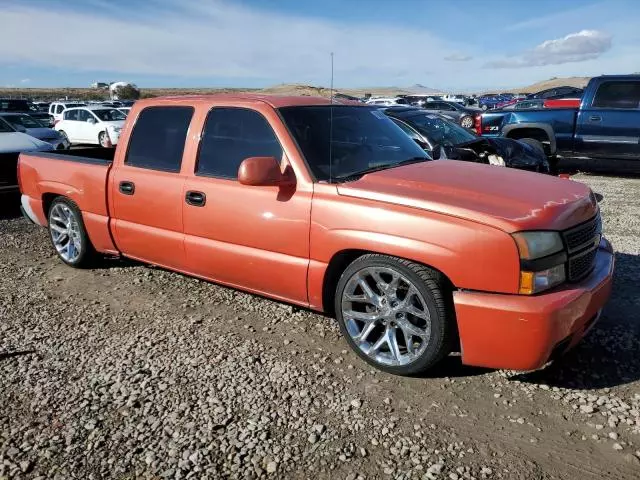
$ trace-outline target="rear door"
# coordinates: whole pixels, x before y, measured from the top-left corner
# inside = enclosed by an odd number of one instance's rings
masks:
[[[207,114],[193,171],[186,181],[183,205],[186,256],[190,271],[202,277],[273,296],[296,303],[307,304],[307,273],[309,262],[309,239],[312,187],[299,184],[289,188],[274,186],[248,186],[240,184],[237,179],[238,168],[245,158],[260,156],[275,157],[285,169],[288,163],[280,140],[263,114],[251,108],[213,107]],[[199,202],[189,201],[189,195],[199,198]]]
[[[576,125],[575,146],[576,154],[595,158],[640,159],[640,80],[614,79],[601,82],[590,105],[583,105],[579,111]]]
[[[112,228],[118,249],[127,256],[146,262],[177,270],[184,270],[185,264],[182,205],[185,178],[180,172],[186,139],[194,110],[191,106],[158,106],[145,108],[139,114],[130,136],[123,163],[118,163],[112,171],[111,194],[113,211]]]

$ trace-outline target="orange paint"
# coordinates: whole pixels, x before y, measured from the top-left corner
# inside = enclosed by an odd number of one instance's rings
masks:
[[[319,310],[327,310],[323,297],[327,267],[339,253],[352,250],[381,253],[420,262],[443,272],[455,287],[453,297],[465,364],[528,370],[544,364],[557,344],[565,339],[572,347],[584,333],[585,326],[605,304],[611,288],[613,257],[604,243],[598,253],[596,270],[585,280],[533,296],[518,295],[520,284],[520,258],[512,233],[524,230],[564,230],[593,217],[598,212],[586,185],[522,171],[454,161],[437,161],[404,166],[369,174],[355,181],[338,184],[314,182],[306,163],[276,109],[284,106],[328,104],[328,100],[310,97],[279,97],[252,95],[221,95],[150,99],[137,102],[128,116],[111,166],[54,160],[33,154],[20,155],[21,189],[41,224],[46,224],[44,200],[50,194],[67,196],[79,204],[91,241],[99,252],[116,253],[183,273]],[[267,159],[252,159],[240,171],[244,184],[236,180],[195,175],[196,159],[207,113],[215,107],[241,107],[259,112],[268,121],[282,147],[281,178]],[[131,132],[142,108],[171,105],[194,107],[179,172],[162,172],[123,164]],[[188,191],[207,197],[201,206],[186,202]],[[122,194],[120,182],[135,183],[135,195]]]

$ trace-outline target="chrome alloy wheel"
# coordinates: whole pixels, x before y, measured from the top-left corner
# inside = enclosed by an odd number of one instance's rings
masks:
[[[347,331],[353,341],[363,353],[377,363],[389,366],[401,366],[409,364],[418,359],[425,351],[431,335],[431,323],[430,314],[423,296],[411,281],[394,269],[386,267],[366,267],[354,274],[348,281],[344,289],[341,300],[343,320]]]
[[[473,127],[474,123],[474,121],[472,117],[468,116],[462,119],[461,124],[462,127],[467,129],[471,129]]]
[[[80,255],[82,246],[82,241],[79,224],[75,214],[68,206],[63,203],[56,203],[51,210],[49,217],[49,228],[53,243],[58,253],[66,262],[73,263],[77,260]]]

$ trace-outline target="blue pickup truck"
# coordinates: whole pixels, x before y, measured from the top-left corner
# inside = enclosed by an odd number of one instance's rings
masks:
[[[533,109],[529,110],[499,110],[483,113],[475,121],[476,134],[489,137],[506,137],[520,140],[544,150],[553,164],[562,158],[583,160],[596,159],[640,160],[640,75],[605,75],[592,78],[584,91],[578,107]]]

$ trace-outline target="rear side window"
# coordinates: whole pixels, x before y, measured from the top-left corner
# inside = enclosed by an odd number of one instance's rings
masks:
[[[125,160],[125,164],[136,167],[173,172],[179,172],[180,170],[186,137],[194,109],[190,107],[177,107],[150,107],[145,109],[139,114],[130,139]]]
[[[274,157],[280,162],[283,152],[279,142],[267,120],[259,113],[253,110],[241,108],[224,108],[213,108],[207,116],[198,154],[196,169],[196,175],[210,176],[236,179],[239,167],[243,160],[250,157]]]
[[[65,111],[63,116],[65,121],[66,120],[70,120],[75,121],[79,120],[79,110],[67,110],[69,111]]]
[[[604,108],[627,109],[636,109],[640,108],[640,81],[621,81],[617,82],[603,82],[597,90],[593,103],[593,107]]]

